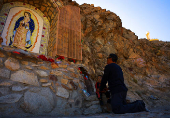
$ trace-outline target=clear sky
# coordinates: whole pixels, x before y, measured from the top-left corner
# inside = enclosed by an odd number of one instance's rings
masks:
[[[110,11],[115,13],[121,18],[123,27],[132,31],[137,35],[139,39],[142,38],[146,38],[146,32],[149,31],[150,33],[150,37],[151,39],[156,38],[163,41],[167,41],[170,42],[170,0],[73,0],[75,1],[81,5],[81,4],[86,3],[90,4],[94,4],[95,7],[99,6],[103,9],[110,10]]]

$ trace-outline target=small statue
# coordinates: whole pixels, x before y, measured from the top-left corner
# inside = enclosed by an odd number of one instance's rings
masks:
[[[149,41],[150,39],[150,32],[148,32],[150,31],[146,32],[146,36]]]

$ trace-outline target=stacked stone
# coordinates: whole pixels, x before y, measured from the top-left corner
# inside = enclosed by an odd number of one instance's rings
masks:
[[[41,10],[48,19],[50,23],[51,22],[54,20],[56,19],[54,19],[58,11],[57,7],[53,5],[53,3],[49,0],[3,0],[3,4],[11,2],[21,2],[29,4],[35,6],[36,8]]]
[[[78,67],[81,65],[63,61],[59,64],[48,62],[43,61],[37,58],[39,56],[33,53],[29,53],[22,50],[3,46],[4,47],[0,47],[0,109],[3,109],[0,114],[9,115],[13,114],[21,116],[26,114],[18,108],[21,107],[25,111],[29,113],[41,115],[49,113],[51,115],[63,116],[72,115],[76,115],[97,113],[101,112],[100,107],[98,102],[92,102],[97,100],[95,99],[88,102],[88,107],[84,105],[87,98],[81,90],[85,88],[84,79],[79,72]],[[96,95],[91,95],[95,98],[96,98]],[[6,103],[6,107],[2,106]],[[94,109],[94,103],[96,107]],[[11,112],[8,111],[10,108]],[[87,111],[87,107],[89,110]]]

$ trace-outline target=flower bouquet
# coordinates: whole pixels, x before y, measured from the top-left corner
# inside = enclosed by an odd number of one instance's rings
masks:
[[[50,58],[48,58],[44,55],[40,55],[36,58],[42,59],[44,61],[48,61],[52,63],[54,62],[54,59]]]
[[[64,56],[55,56],[56,60],[58,59],[59,60],[63,61],[65,59]]]

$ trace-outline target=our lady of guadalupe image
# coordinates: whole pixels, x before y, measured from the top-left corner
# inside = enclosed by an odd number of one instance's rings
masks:
[[[19,18],[16,22],[15,25],[14,29],[13,30],[13,34],[10,38],[10,41],[9,46],[13,46],[24,50],[27,49],[28,49],[32,46],[31,39],[32,34],[35,28],[35,24],[31,17],[31,13],[30,13],[26,11],[24,12],[24,16]]]

